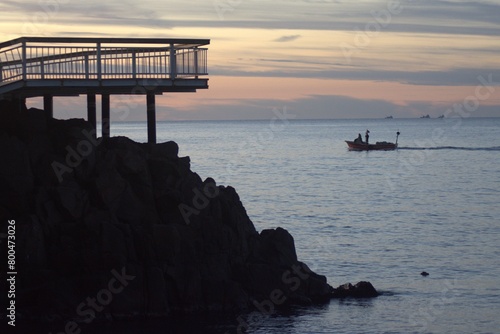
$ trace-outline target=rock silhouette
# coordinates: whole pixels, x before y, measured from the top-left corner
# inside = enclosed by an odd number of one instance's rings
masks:
[[[314,273],[297,258],[293,237],[283,228],[264,230],[258,233],[248,216],[235,190],[231,187],[217,185],[213,179],[203,180],[191,170],[189,157],[178,157],[178,146],[173,141],[154,145],[137,143],[125,137],[114,137],[104,140],[95,138],[95,130],[83,119],[59,120],[47,119],[41,109],[18,110],[18,102],[0,101],[0,153],[3,161],[0,165],[0,217],[3,225],[8,220],[16,221],[17,313],[19,318],[34,319],[76,319],[89,323],[95,318],[147,316],[163,316],[173,312],[228,311],[242,310],[266,303],[277,307],[291,303],[310,304],[330,300],[333,290],[324,276]]]
[[[370,282],[362,281],[354,285],[350,283],[348,283],[341,285],[335,289],[332,294],[332,298],[345,298],[349,297],[356,298],[368,298],[377,297],[379,294]]]

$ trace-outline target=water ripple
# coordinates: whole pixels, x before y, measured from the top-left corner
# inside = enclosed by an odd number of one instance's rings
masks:
[[[399,150],[456,150],[475,151],[500,151],[500,146],[488,147],[467,147],[447,146],[438,146],[434,147],[398,147]]]

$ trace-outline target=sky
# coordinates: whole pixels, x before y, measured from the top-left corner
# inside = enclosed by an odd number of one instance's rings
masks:
[[[359,1],[329,0],[195,0],[191,1],[145,0],[96,1],[56,0],[3,0],[0,4],[0,40],[5,41],[23,36],[130,37],[206,38],[211,40],[208,53],[209,89],[191,93],[167,93],[157,98],[157,120],[271,119],[278,108],[300,119],[381,118],[391,115],[396,118],[420,117],[424,115],[454,117],[500,117],[500,1],[422,0],[363,0]],[[145,97],[131,96],[111,96],[111,107],[127,105],[128,112],[112,112],[112,120],[131,121],[145,120]],[[67,97],[55,99],[55,118],[86,117],[85,97]],[[41,107],[40,99],[29,99],[29,105]]]

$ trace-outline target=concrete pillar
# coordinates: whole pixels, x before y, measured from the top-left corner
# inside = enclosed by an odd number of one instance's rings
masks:
[[[156,142],[156,113],[155,98],[155,94],[151,92],[147,92],[147,116],[148,138],[148,143],[153,144],[157,143]]]
[[[43,96],[43,100],[44,110],[46,114],[46,117],[50,119],[51,118],[53,118],[53,96],[49,94],[47,94]]]
[[[102,128],[102,137],[105,138],[109,138],[110,136],[110,95],[108,94],[102,94],[101,98],[102,100],[102,114],[101,118]]]
[[[88,94],[87,95],[87,119],[94,129],[96,129],[97,118],[96,115],[96,96],[94,93],[90,93]]]
[[[20,97],[19,99],[18,97],[18,101],[19,111],[22,112],[23,112],[27,110],[26,103],[26,98],[24,97]]]

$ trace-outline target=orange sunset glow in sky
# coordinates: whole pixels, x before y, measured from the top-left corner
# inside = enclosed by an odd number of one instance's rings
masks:
[[[251,0],[165,1],[154,0],[134,1],[118,1],[28,0],[23,2],[6,0],[0,3],[0,40],[5,41],[23,36],[208,38],[209,89],[195,93],[167,94],[157,98],[158,120],[255,119],[266,119],[273,116],[273,108],[285,108],[299,119],[379,118],[391,115],[398,118],[418,117],[428,114],[435,118],[440,115],[457,116],[453,106],[462,105],[471,117],[500,117],[500,1],[370,0],[361,1],[325,0],[272,1]],[[85,97],[55,99],[55,117],[85,117]],[[132,111],[126,119],[132,121],[145,120],[145,97],[113,97],[112,100],[128,103]],[[33,98],[29,105],[39,106],[40,101]]]

